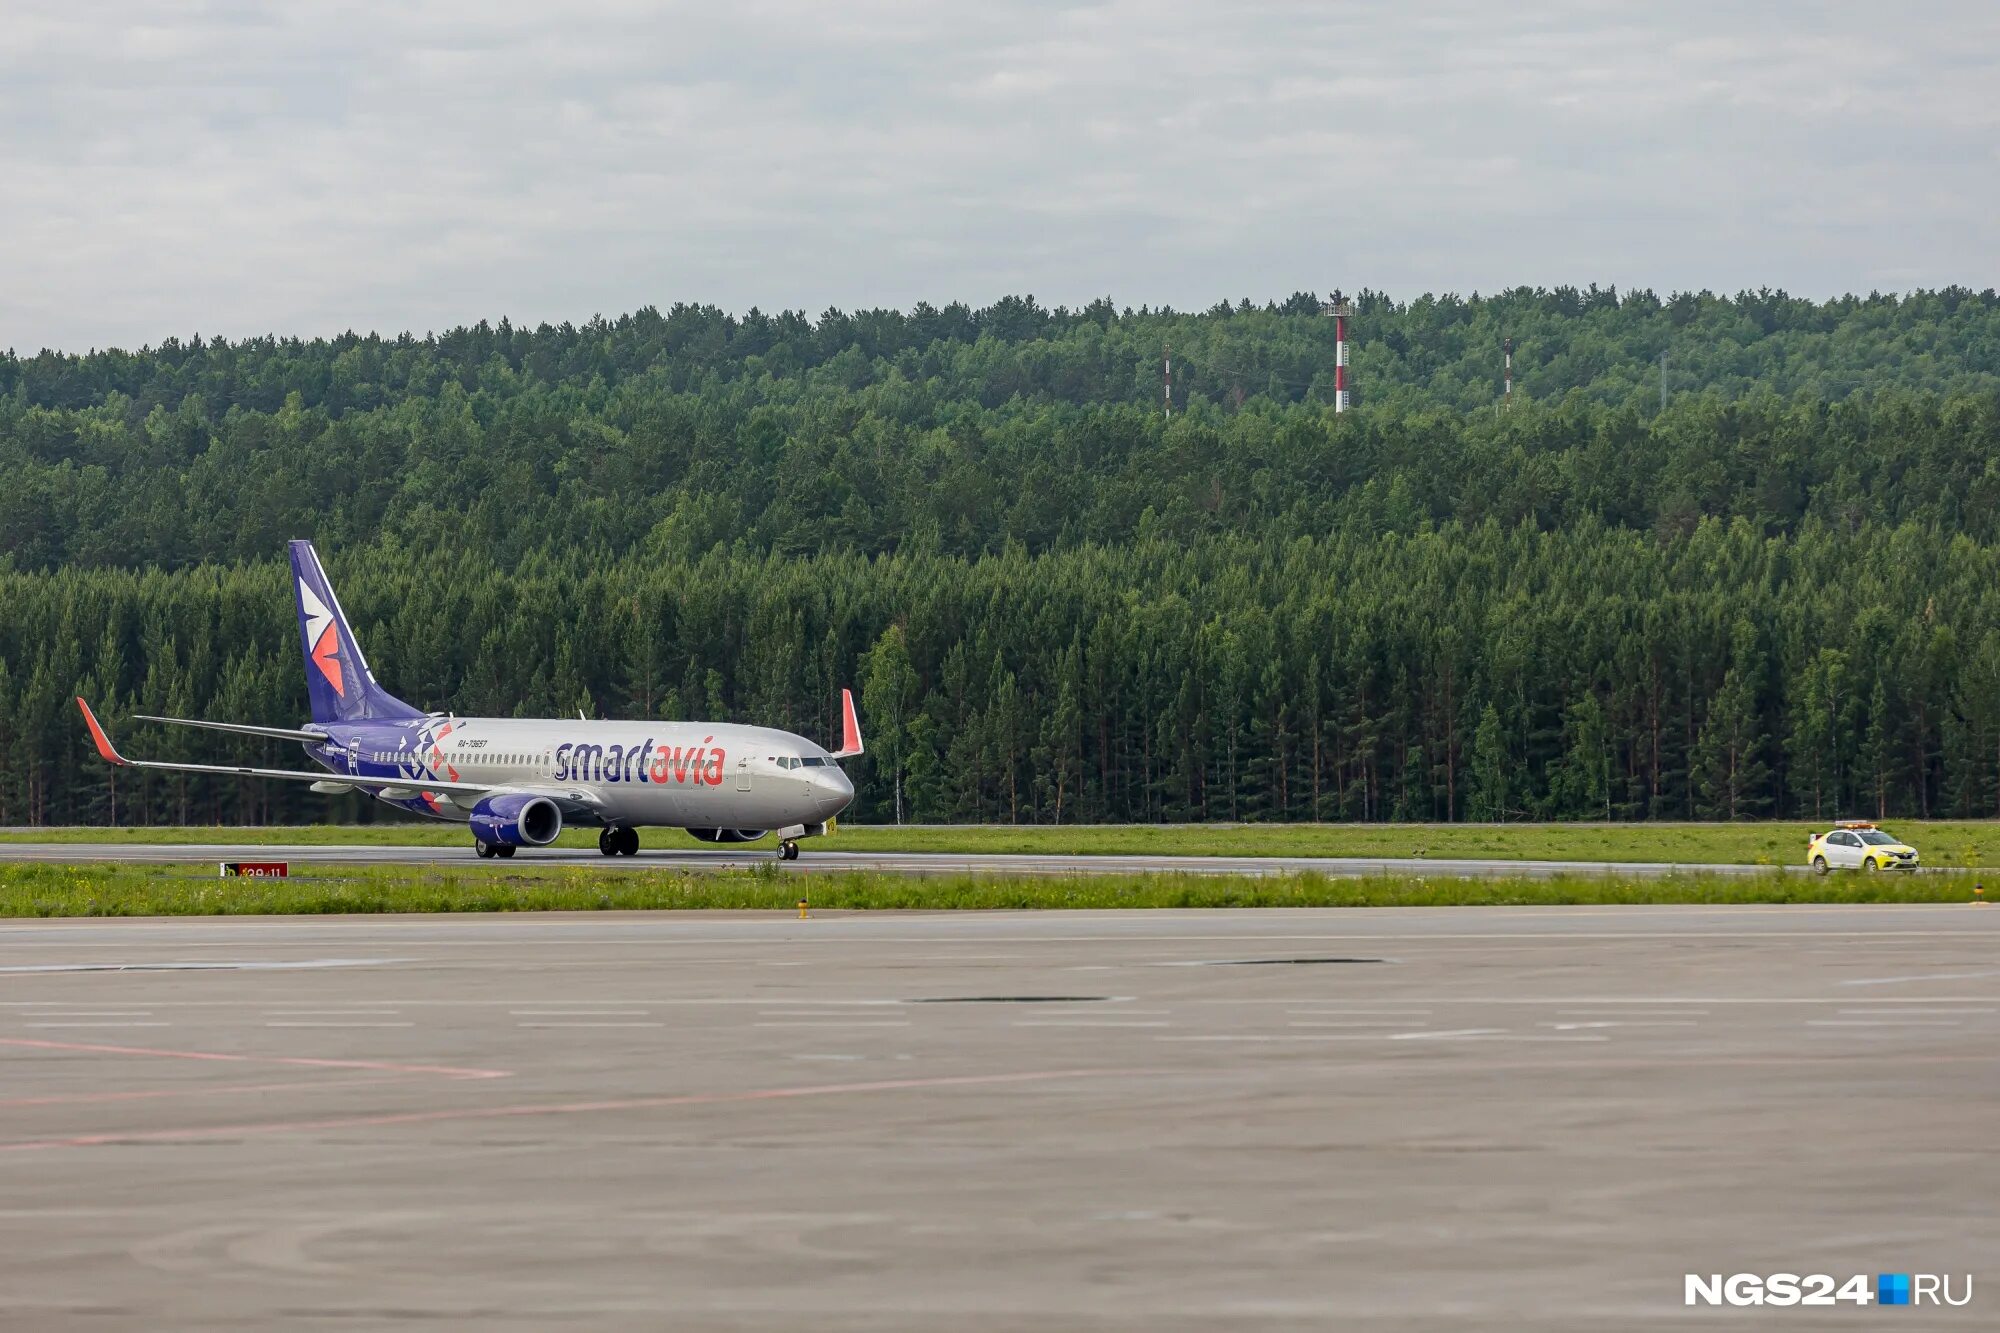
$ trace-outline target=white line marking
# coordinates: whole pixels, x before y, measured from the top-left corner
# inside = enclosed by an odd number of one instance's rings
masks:
[[[1845,980],[1838,984],[1846,986],[1860,986],[1898,984],[1913,982],[1972,979],[2000,976],[2000,968],[1980,971],[1913,975]]]
[[[752,1025],[759,1028],[839,1029],[905,1027],[912,1025],[908,1020],[898,1021],[812,1021],[787,1021],[757,1022]]]
[[[1402,1039],[1398,1037],[1379,1033],[1300,1033],[1296,1034],[1157,1035],[1153,1040],[1161,1042],[1282,1043],[1293,1042],[1335,1042],[1339,1041],[1384,1042]],[[1611,1038],[1599,1035],[1519,1035],[1493,1031],[1461,1037],[1469,1041],[1545,1043],[1607,1043]],[[1405,1036],[1422,1037],[1434,1034],[1418,1033]]]
[[[648,1011],[643,1009],[510,1009],[508,1015],[520,1017],[546,1017],[569,1018],[596,1017],[643,1017]]]
[[[271,1021],[264,1024],[267,1028],[309,1028],[354,1029],[406,1028],[414,1027],[413,1023],[408,1021],[392,1022],[292,1021]]]
[[[1671,997],[1563,996],[1526,997],[1479,995],[1422,996],[1432,1004],[1455,1007],[1528,1006],[1550,1009],[1569,1004],[1620,1005],[1675,1005],[1683,1002]],[[650,996],[602,1003],[659,1008],[705,1008],[754,1005],[768,1008],[773,1002],[768,998],[727,996],[665,997]],[[1873,996],[1871,1003],[1898,1007],[1918,1005],[2000,1005],[2000,994],[1939,994],[1916,996]],[[1832,1006],[1852,1003],[1844,998],[1705,996],[1687,1002],[1732,1006]],[[398,998],[381,1003],[388,1007],[423,1009],[480,1008],[538,1003],[554,1005],[555,1001],[475,999]],[[1297,998],[1177,996],[1172,999],[1177,1011],[1200,1005],[1228,1006],[1275,1005],[1298,1006]],[[801,999],[800,1004],[897,1008],[910,1013],[907,999]],[[240,1000],[149,1000],[156,1011],[164,1009],[243,1008]],[[52,1002],[0,1001],[0,1009],[21,1010],[20,1017],[33,1017],[27,1010],[44,1008]],[[1664,1012],[1674,1015],[1706,1011],[1674,1009]],[[934,1010],[949,1006],[923,1006]],[[1136,1012],[1121,1008],[1118,1013]]]
[[[1505,1029],[1479,1028],[1466,1029],[1407,1032],[1391,1035],[1388,1040],[1434,1040],[1488,1036],[1503,1033]]]
[[[1171,1026],[1169,1022],[1162,1020],[1113,1021],[1079,1020],[1019,1020],[1012,1023],[1012,1027],[1049,1028],[1163,1028]]]
[[[1616,1015],[1620,1017],[1655,1017],[1701,1015],[1706,1015],[1709,1011],[1705,1009],[1691,1009],[1677,1007],[1670,1009],[1663,1009],[1658,1015],[1636,1014],[1621,1008],[1561,1008],[1556,1011],[1560,1016],[1589,1016]]]
[[[1625,1006],[1658,1007],[1673,1014],[1703,1012],[1678,1007],[1684,1004],[1732,1006],[1761,1006],[1834,1005],[1852,1002],[1839,997],[1755,997],[1706,995],[1697,997],[1580,995],[1574,996],[1514,996],[1478,995],[1428,995],[1414,998],[1433,1004],[1459,1007],[1508,1005],[1553,1008],[1560,1006],[1619,1006],[1614,1012],[1622,1012]],[[1903,996],[1873,996],[1870,1002],[1894,1005],[1932,1003],[2000,1003],[2000,995],[1946,995]],[[1297,1000],[1266,997],[1177,997],[1176,1004],[1248,1005],[1297,1004]]]
[[[653,1021],[542,1021],[518,1023],[516,1027],[531,1029],[562,1028],[659,1028],[664,1026],[663,1022]]]
[[[1591,1021],[1544,1022],[1537,1025],[1560,1031],[1569,1031],[1581,1029],[1634,1028],[1645,1027],[1694,1027],[1699,1025],[1694,1021],[1670,1020],[1589,1020]]]
[[[114,1021],[100,1022],[80,1021],[79,1022],[27,1023],[22,1026],[29,1028],[43,1029],[58,1028],[160,1028],[172,1025],[164,1021]]]
[[[1830,1020],[1807,1020],[1807,1026],[1824,1027],[1957,1027],[1963,1025],[1957,1020],[1892,1020],[1834,1019]]]
[[[38,1010],[35,1014],[26,1016],[37,1018],[106,1018],[129,1017],[150,1017],[153,1011],[77,1010]]]
[[[1161,1042],[1258,1043],[1361,1041],[1381,1041],[1389,1039],[1380,1033],[1300,1033],[1291,1034],[1158,1035],[1153,1039]]]
[[[356,959],[337,958],[293,961],[175,961],[108,963],[62,963],[10,966],[0,966],[0,974],[38,974],[92,972],[205,971],[240,971],[295,970],[376,966],[417,961],[409,958],[383,959]]]
[[[1410,1021],[1406,1018],[1399,1018],[1393,1021],[1338,1021],[1294,1020],[1287,1023],[1290,1028],[1358,1029],[1406,1028],[1410,1026]]]
[[[388,1017],[397,1014],[398,1010],[391,1008],[365,1008],[337,1009],[272,1009],[264,1011],[265,1016],[271,1018],[357,1017]]]
[[[1980,1015],[1996,1013],[1996,1008],[1848,1008],[1838,1011],[1843,1015]]]
[[[794,1054],[787,1058],[802,1061],[858,1061],[864,1057],[856,1054]]]

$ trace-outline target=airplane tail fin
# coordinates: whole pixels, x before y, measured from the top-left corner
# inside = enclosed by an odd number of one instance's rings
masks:
[[[294,540],[289,545],[308,688],[314,723],[421,717],[421,712],[382,690],[375,681],[310,541]]]

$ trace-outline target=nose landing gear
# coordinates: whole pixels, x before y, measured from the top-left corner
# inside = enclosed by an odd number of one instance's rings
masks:
[[[639,837],[635,828],[625,827],[609,827],[602,830],[599,837],[599,851],[605,856],[636,856],[639,850]]]
[[[787,839],[781,842],[778,849],[779,860],[794,861],[798,859],[799,853],[799,847],[796,841]]]

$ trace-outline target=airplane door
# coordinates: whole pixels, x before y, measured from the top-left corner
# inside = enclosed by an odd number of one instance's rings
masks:
[[[739,758],[736,779],[736,792],[745,793],[752,791],[751,772],[749,766],[749,757]]]

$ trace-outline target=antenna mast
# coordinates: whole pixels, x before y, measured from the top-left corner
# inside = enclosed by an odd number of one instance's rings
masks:
[[[1328,300],[1321,304],[1321,315],[1335,319],[1336,350],[1334,411],[1338,414],[1349,410],[1350,400],[1347,382],[1347,369],[1349,362],[1349,351],[1347,337],[1347,319],[1352,313],[1352,307],[1340,291],[1336,289]]]

